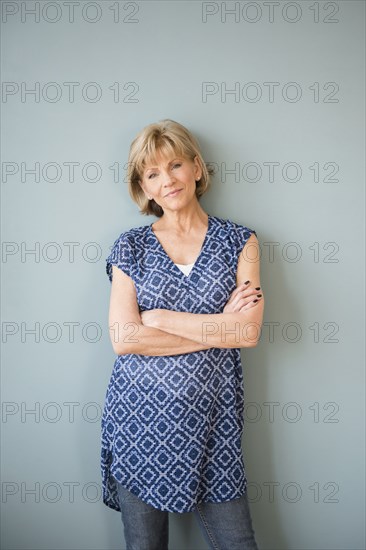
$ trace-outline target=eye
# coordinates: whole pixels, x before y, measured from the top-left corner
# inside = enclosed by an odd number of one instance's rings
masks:
[[[152,179],[152,177],[153,177],[157,174],[155,173],[151,173],[150,175],[149,173],[148,179]]]
[[[173,169],[175,167],[179,167],[183,164],[181,163],[177,162],[179,163],[176,163],[173,165]]]

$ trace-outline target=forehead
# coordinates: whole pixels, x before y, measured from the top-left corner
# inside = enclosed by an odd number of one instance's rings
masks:
[[[183,159],[185,158],[182,154],[177,151],[167,152],[158,151],[154,154],[149,156],[144,159],[143,167],[145,170],[163,165],[167,165],[176,159]]]

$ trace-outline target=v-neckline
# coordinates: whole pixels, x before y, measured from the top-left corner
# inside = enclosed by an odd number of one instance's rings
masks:
[[[199,253],[197,257],[189,274],[187,275],[182,271],[170,257],[167,253],[154,232],[152,228],[153,222],[149,225],[149,229],[150,233],[154,237],[155,241],[162,252],[172,265],[175,270],[182,276],[187,279],[191,277],[192,273],[195,271],[203,253],[208,239],[212,224],[212,216],[208,215],[208,225],[204,239]]]

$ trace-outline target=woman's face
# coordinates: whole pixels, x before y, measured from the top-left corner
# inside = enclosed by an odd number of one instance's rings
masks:
[[[188,158],[177,156],[165,157],[161,155],[156,159],[156,163],[146,165],[144,171],[140,185],[148,199],[153,199],[164,210],[178,210],[188,205],[192,200],[196,200],[196,181],[200,179],[202,174],[197,157],[192,161]]]

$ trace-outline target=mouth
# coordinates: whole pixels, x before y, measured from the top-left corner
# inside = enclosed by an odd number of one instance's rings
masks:
[[[177,189],[173,191],[166,195],[168,197],[173,197],[177,195],[181,190],[182,189]]]

